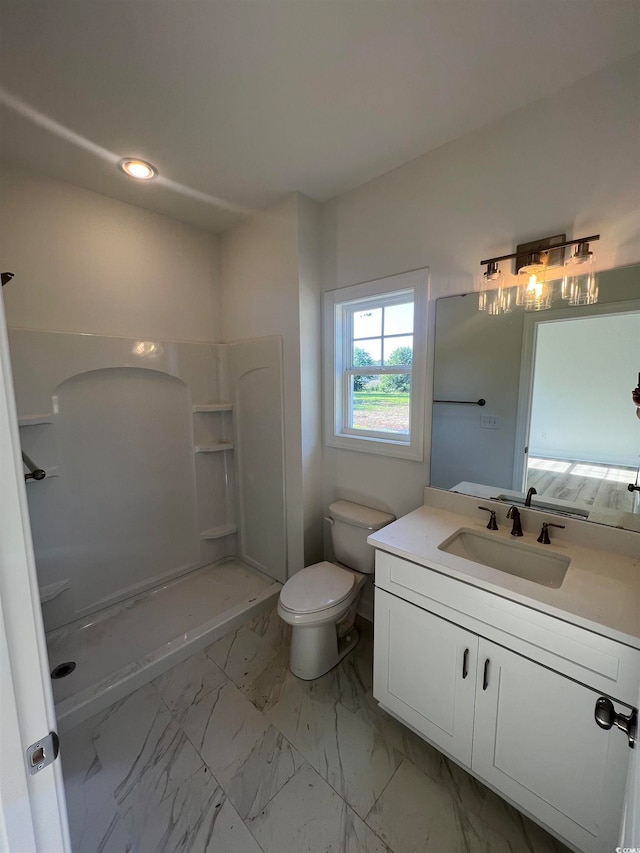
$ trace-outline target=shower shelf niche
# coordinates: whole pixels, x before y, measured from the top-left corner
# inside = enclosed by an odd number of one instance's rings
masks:
[[[230,402],[196,404],[192,406],[194,417],[194,452],[196,456],[196,477],[200,524],[200,539],[202,543],[212,543],[202,553],[208,559],[209,550],[216,557],[220,549],[213,552],[214,547],[213,541],[231,537],[238,532],[235,516],[235,476],[232,414],[233,406]],[[224,554],[230,545],[222,546]]]
[[[43,414],[33,415],[18,418],[18,423],[19,427],[25,427],[46,424],[54,424],[54,416],[52,412]]]
[[[202,532],[200,535],[200,540],[209,540],[222,538],[236,533],[238,529],[234,524],[229,523],[229,524],[222,525]]]
[[[45,603],[52,600],[62,593],[70,589],[70,580],[67,578],[60,581],[49,584],[39,588],[40,602]]]
[[[232,404],[227,402],[200,404],[193,405],[194,421],[194,453],[208,453],[233,450],[233,441],[231,440],[232,428],[231,420]]]
[[[58,466],[50,463],[57,460],[56,443],[54,433],[48,428],[55,424],[53,411],[48,411],[43,413],[26,415],[18,418],[18,425],[20,429],[20,441],[22,450],[38,462],[40,466],[46,471],[46,479],[60,476]],[[43,480],[26,479],[27,488],[42,484]]]
[[[233,408],[232,403],[228,402],[221,402],[221,403],[193,405],[193,413],[205,413],[230,412]]]

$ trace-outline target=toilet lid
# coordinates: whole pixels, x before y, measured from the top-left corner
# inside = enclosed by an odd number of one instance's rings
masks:
[[[303,569],[286,582],[280,594],[280,602],[289,610],[301,613],[308,613],[325,609],[339,603],[346,598],[353,589],[355,582],[355,577],[352,573],[329,562],[322,562]]]

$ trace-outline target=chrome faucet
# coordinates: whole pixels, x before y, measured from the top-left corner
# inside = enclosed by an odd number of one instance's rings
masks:
[[[521,524],[520,513],[518,509],[515,505],[512,505],[508,511],[506,517],[513,520],[513,526],[511,532],[511,536],[522,537],[523,533]]]
[[[528,490],[524,505],[526,507],[531,507],[531,500],[533,495],[537,494],[537,489],[536,491],[535,487],[530,487]]]

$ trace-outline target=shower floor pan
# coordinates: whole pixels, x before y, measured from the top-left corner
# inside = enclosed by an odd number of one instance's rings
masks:
[[[50,670],[70,660],[76,663],[76,669],[66,677],[52,681],[59,733],[67,730],[126,696],[141,686],[240,626],[251,616],[272,605],[283,585],[235,558],[226,559],[198,570],[47,634]]]

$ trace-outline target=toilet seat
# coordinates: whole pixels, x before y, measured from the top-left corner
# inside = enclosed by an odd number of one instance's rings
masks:
[[[288,610],[295,613],[312,613],[324,610],[340,603],[352,593],[357,579],[353,573],[329,562],[325,561],[303,569],[286,582],[280,594],[280,602]]]

